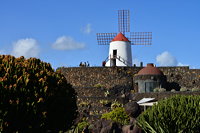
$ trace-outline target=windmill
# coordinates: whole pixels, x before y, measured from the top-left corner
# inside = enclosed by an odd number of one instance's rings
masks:
[[[130,32],[130,14],[129,10],[118,10],[118,33],[97,33],[97,41],[99,45],[110,45],[109,51],[109,55],[104,62],[104,65],[107,66],[132,66],[132,58],[131,45],[151,45],[152,39],[152,32]],[[128,37],[125,36],[129,33]]]

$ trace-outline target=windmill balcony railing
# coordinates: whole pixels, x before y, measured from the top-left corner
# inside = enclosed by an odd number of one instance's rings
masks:
[[[122,62],[126,65],[131,65],[131,63],[120,56],[118,55],[110,55],[108,59],[108,56],[105,61],[108,62],[108,61],[113,59],[117,59],[121,62]]]

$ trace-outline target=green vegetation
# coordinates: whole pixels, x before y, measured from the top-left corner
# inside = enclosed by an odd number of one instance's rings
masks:
[[[82,133],[83,130],[88,126],[90,126],[90,124],[87,119],[88,118],[83,117],[77,125],[72,126],[72,128],[66,132],[69,133]]]
[[[6,55],[0,55],[0,106],[0,132],[46,132],[47,130],[56,131],[64,131],[71,127],[76,116],[76,94],[74,90],[62,74],[58,72],[54,72],[50,64],[43,62],[38,59],[34,58],[26,59],[24,57],[16,58],[12,56]]]
[[[153,92],[159,92],[159,88],[155,88],[154,90],[153,88]]]
[[[166,89],[164,88],[157,88],[153,89],[153,92],[166,92]]]
[[[105,87],[101,84],[95,84],[94,87],[98,88],[102,88]]]
[[[149,108],[138,117],[138,125],[146,132],[150,132],[157,133],[155,132],[164,133],[195,133],[200,131],[200,97],[198,96],[185,96],[177,95],[165,100],[160,101],[157,105],[155,105],[151,108]]]
[[[103,119],[115,121],[114,122],[122,123],[120,124],[124,125],[129,124],[129,117],[126,113],[123,107],[119,107],[115,108],[115,109],[108,113],[103,114],[101,118]]]
[[[199,91],[200,91],[200,88],[194,87],[196,88],[192,88],[192,92]]]
[[[100,104],[104,105],[104,106],[110,103],[110,101],[106,100],[100,100]]]
[[[166,92],[166,89],[165,88],[161,88],[160,87],[159,92]]]
[[[176,92],[176,90],[174,89],[172,89],[171,92]]]
[[[113,110],[118,107],[123,107],[123,104],[122,104],[115,100],[115,101],[112,102],[111,106],[111,110]]]
[[[189,90],[185,87],[183,87],[179,90],[183,92],[187,91]]]

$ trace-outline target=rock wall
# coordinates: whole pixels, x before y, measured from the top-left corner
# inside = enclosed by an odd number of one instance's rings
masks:
[[[200,69],[189,69],[189,67],[158,67],[162,72],[163,70],[163,72],[165,76],[166,74],[167,80],[170,84],[171,82],[173,87],[173,83],[175,85],[179,85],[181,87],[185,87],[189,89],[191,89],[195,87],[196,87],[200,88]]]
[[[138,95],[144,97],[150,95],[147,93],[140,93],[132,95],[131,90],[134,89],[134,78],[140,69],[143,69],[140,67],[68,67],[58,68],[64,74],[68,81],[75,89],[78,95],[77,97],[78,101],[77,101],[79,112],[83,112],[90,117],[97,117],[102,114],[110,110],[112,105],[115,104],[127,102],[127,99],[136,99],[133,97]],[[163,72],[167,79],[168,85],[169,88],[174,89],[178,88],[185,87],[189,89],[196,87],[200,88],[200,69],[189,69],[189,67],[157,67]],[[161,94],[167,97],[171,95],[172,93],[168,92]],[[160,93],[151,93],[152,95],[156,95],[160,96]]]
[[[107,88],[111,88],[117,86],[129,87],[133,87],[133,78],[136,73],[142,68],[140,67],[72,67],[66,68],[68,67],[62,67],[64,68],[59,68],[63,74],[64,74],[68,81],[70,83],[75,87],[95,87],[99,86]],[[173,86],[175,86],[186,87],[190,89],[196,87],[200,87],[200,69],[189,69],[189,67],[157,67],[166,75],[168,83],[172,83],[171,84],[173,90]]]
[[[59,68],[61,71],[65,76],[69,82],[70,83],[75,87],[94,87],[101,86],[107,88],[111,88],[117,86],[121,86],[128,87],[132,86],[133,82],[132,78],[134,74],[135,74],[142,68],[137,67],[133,68],[134,67],[73,67],[71,68]]]

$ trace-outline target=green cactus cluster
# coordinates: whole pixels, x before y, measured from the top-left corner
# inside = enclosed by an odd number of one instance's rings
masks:
[[[158,133],[199,133],[200,129],[200,97],[199,95],[193,96],[189,96],[177,95],[172,97],[165,100],[159,101],[157,105],[152,106],[152,108],[149,108],[144,112],[137,118],[137,123],[145,132]]]
[[[65,130],[71,126],[76,116],[76,94],[74,90],[71,85],[67,83],[67,81],[64,76],[60,73],[54,71],[49,63],[42,62],[40,59],[33,58],[25,59],[23,56],[18,58],[8,55],[0,55],[0,132],[46,132],[47,130],[52,131],[60,131]]]
[[[117,107],[115,108],[110,112],[102,114],[101,119],[111,120],[115,122],[119,123],[123,125],[125,125],[129,124],[129,117],[126,113],[124,108],[122,107]]]

